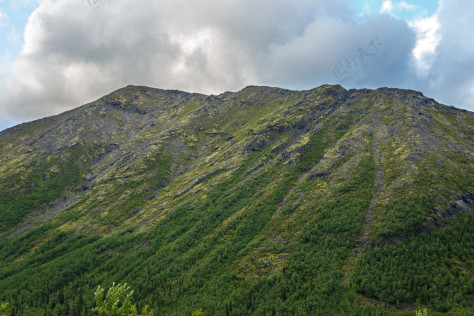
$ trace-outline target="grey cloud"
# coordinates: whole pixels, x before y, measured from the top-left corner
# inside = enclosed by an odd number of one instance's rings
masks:
[[[358,23],[351,21],[341,21],[333,16],[320,16],[310,24],[303,35],[284,45],[273,47],[269,62],[265,65],[268,71],[262,70],[266,82],[275,82],[279,85],[308,88],[323,83],[341,83],[346,86],[352,87],[356,86],[373,87],[401,83],[408,70],[411,51],[415,42],[415,36],[405,23],[388,17],[370,18]],[[335,77],[334,70],[339,62],[348,72],[340,77]]]

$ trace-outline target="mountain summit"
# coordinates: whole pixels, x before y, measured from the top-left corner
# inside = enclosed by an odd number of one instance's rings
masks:
[[[65,113],[9,128],[0,133],[0,302],[9,301],[12,315],[90,315],[95,287],[124,281],[134,288],[138,306],[151,305],[159,315],[187,315],[200,307],[209,315],[415,315],[412,310],[426,305],[430,311],[465,316],[473,309],[474,219],[471,208],[474,201],[474,113],[442,105],[416,91],[386,88],[347,90],[337,85],[324,85],[311,90],[294,91],[270,87],[249,86],[238,92],[208,95],[133,86],[124,87],[96,101]]]

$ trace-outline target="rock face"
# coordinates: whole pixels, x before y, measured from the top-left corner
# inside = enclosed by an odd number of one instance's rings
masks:
[[[12,312],[27,315],[39,312],[85,314],[92,302],[93,287],[123,280],[137,289],[139,304],[152,304],[159,313],[183,315],[201,307],[209,314],[369,314],[377,310],[397,314],[397,307],[417,302],[441,312],[469,310],[472,306],[472,272],[474,260],[472,200],[474,189],[474,113],[445,106],[415,91],[384,88],[373,90],[346,90],[340,86],[325,85],[306,91],[250,86],[238,92],[211,96],[143,87],[127,86],[96,101],[56,116],[16,126],[0,133],[0,301],[10,300]],[[419,246],[426,247],[421,258],[413,254]],[[445,267],[436,272],[432,264]]]

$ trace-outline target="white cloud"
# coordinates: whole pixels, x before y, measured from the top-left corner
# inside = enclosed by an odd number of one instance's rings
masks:
[[[392,0],[384,0],[381,6],[380,12],[383,13],[389,13],[393,11],[394,7],[391,1]]]
[[[401,9],[408,10],[414,10],[418,9],[418,6],[411,4],[406,3],[408,2],[403,1],[398,3],[397,2],[397,7]]]
[[[413,11],[418,9],[420,8],[416,5],[410,4],[404,1],[398,2],[393,3],[391,0],[384,0],[382,4],[380,9],[380,13],[386,13],[393,14],[396,12],[401,13],[399,12],[406,11]]]
[[[440,40],[440,36],[439,31],[440,25],[437,16],[433,15],[432,17],[417,19],[413,21],[409,22],[410,27],[414,29],[417,35],[417,40],[416,45],[413,51],[413,54],[416,60],[416,65],[421,75],[426,75],[432,65],[435,52],[438,44]]]
[[[348,7],[344,0],[298,0],[296,6],[294,0],[231,0],[223,2],[203,0],[198,3],[191,0],[131,1],[121,0],[109,1],[94,9],[84,0],[43,1],[30,17],[24,35],[24,46],[20,55],[11,66],[12,76],[2,80],[0,95],[0,113],[25,119],[54,114],[90,101],[127,84],[139,84],[157,87],[209,93],[219,93],[226,90],[236,90],[250,84],[284,85],[288,87],[313,87],[319,84],[336,81],[332,72],[334,65],[348,54],[356,53],[360,46],[367,45],[375,35],[386,42],[388,56],[373,69],[391,69],[385,77],[371,70],[364,72],[358,79],[366,78],[373,84],[393,83],[407,65],[407,53],[414,44],[414,36],[404,23],[391,18],[361,20]]]

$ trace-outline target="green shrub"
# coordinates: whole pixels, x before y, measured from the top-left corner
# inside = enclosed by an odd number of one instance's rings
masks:
[[[140,316],[137,312],[137,307],[132,303],[133,289],[131,292],[127,283],[115,285],[115,281],[107,292],[106,296],[104,297],[105,290],[99,285],[95,293],[95,297],[96,307],[92,309],[93,312],[97,312],[99,316]],[[142,316],[148,316],[153,314],[153,310],[148,311],[148,306],[144,306]]]

